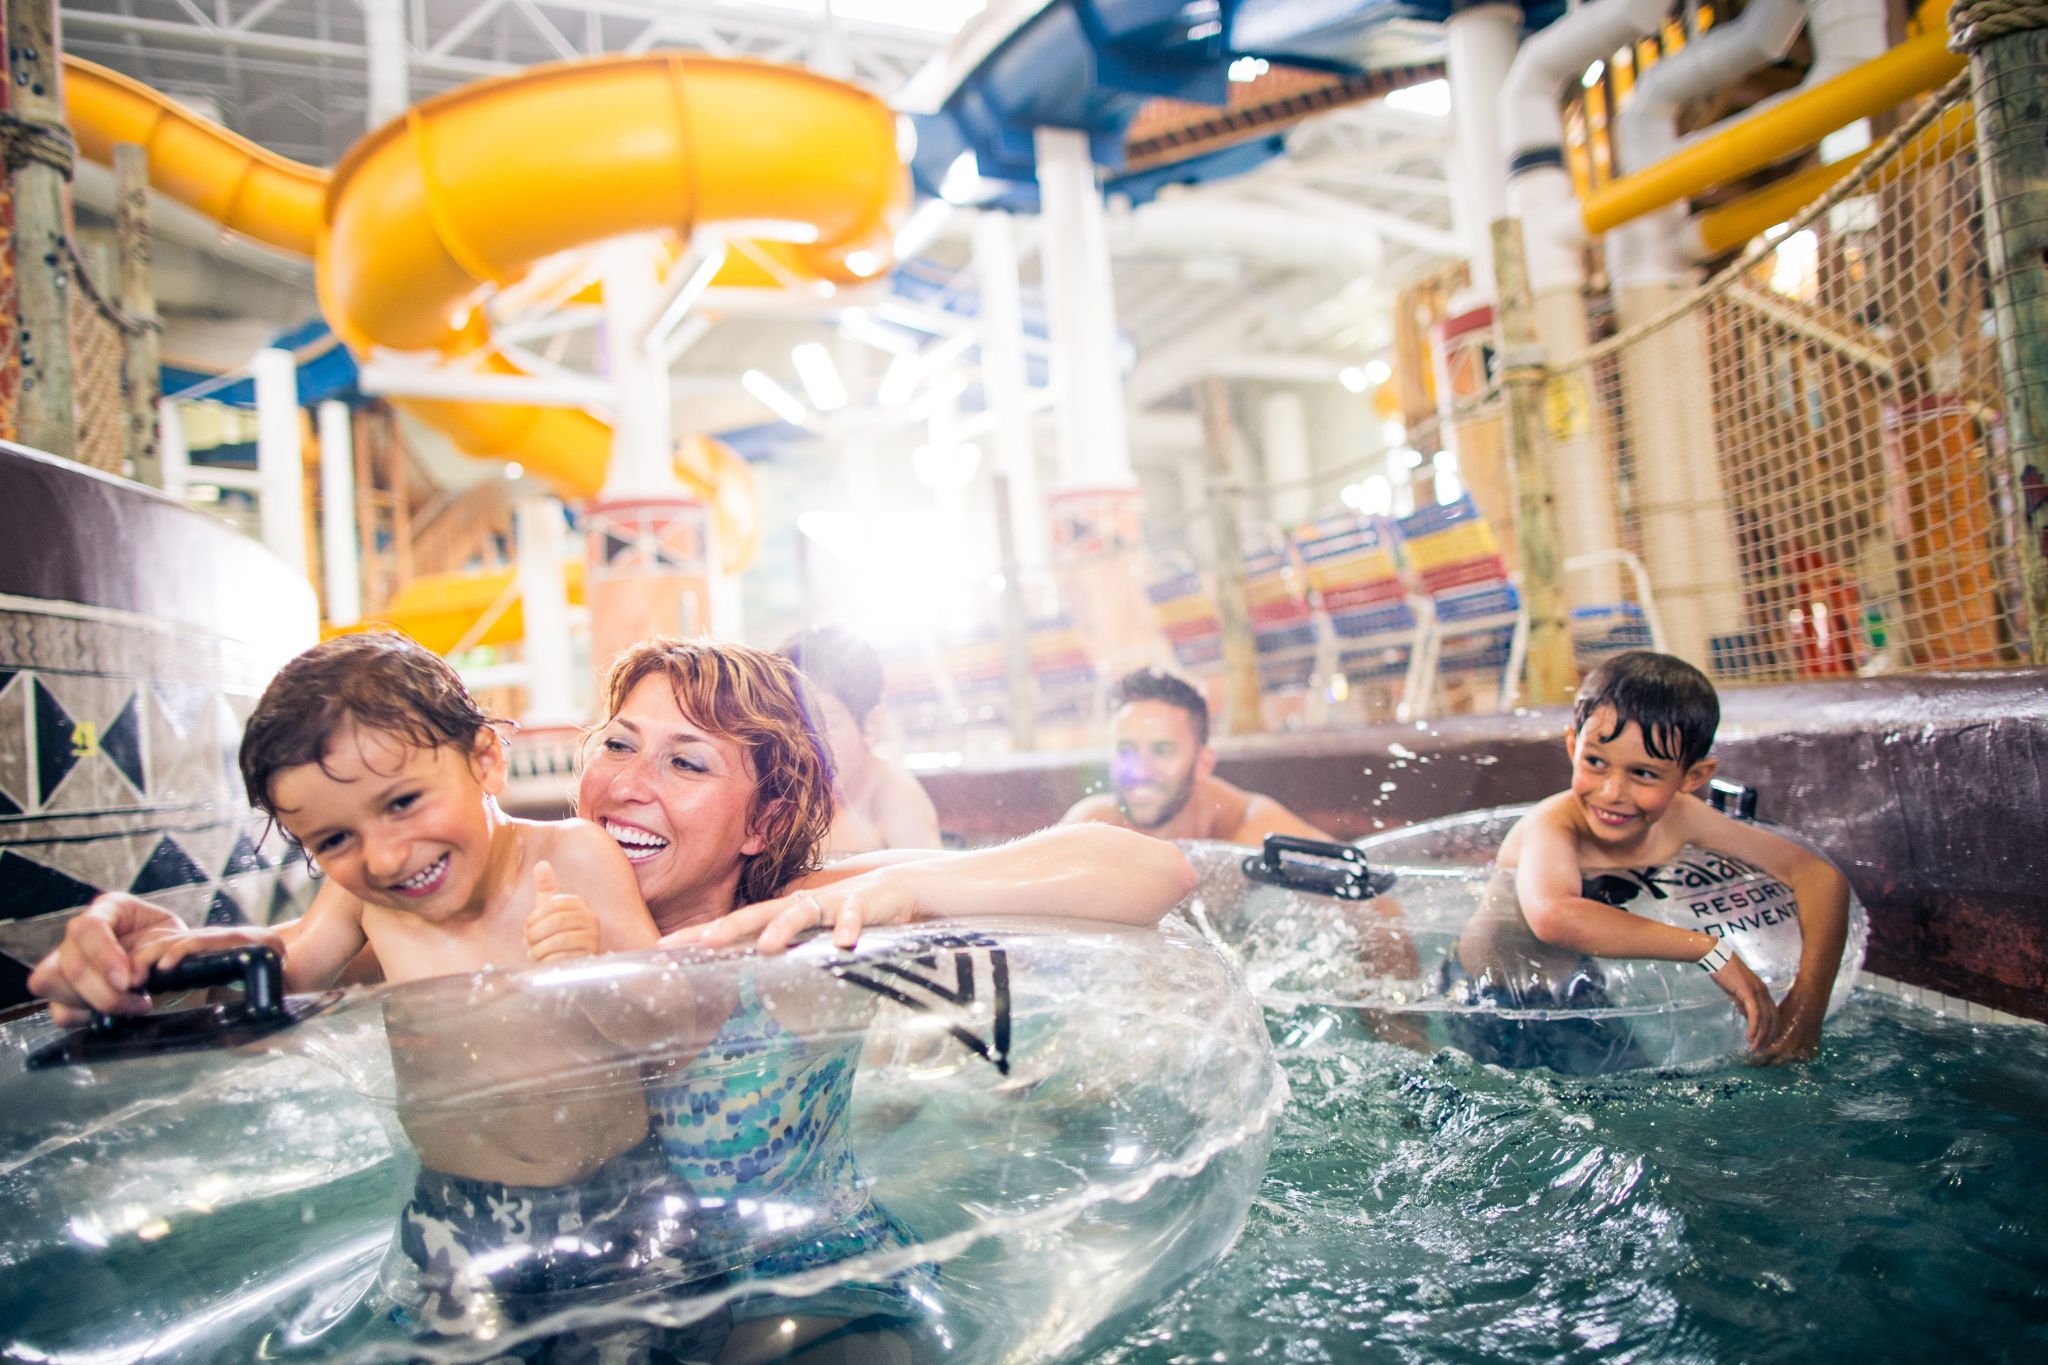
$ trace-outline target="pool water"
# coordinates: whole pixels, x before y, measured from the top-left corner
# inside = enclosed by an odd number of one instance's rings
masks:
[[[1481,1066],[1451,1052],[1427,1056],[1369,1038],[1314,1009],[1270,1019],[1294,1095],[1280,1122],[1267,1178],[1241,1240],[1221,1265],[1154,1311],[1101,1365],[1212,1361],[1925,1361],[2044,1361],[2048,1350],[2048,1030],[1972,1025],[1860,991],[1830,1026],[1822,1058],[1805,1066],[1574,1079]]]

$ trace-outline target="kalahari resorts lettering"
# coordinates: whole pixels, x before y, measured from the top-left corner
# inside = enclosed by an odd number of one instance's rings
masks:
[[[1637,869],[1602,869],[1597,877],[1588,879],[1587,896],[1626,908],[1626,902],[1640,896],[1679,902],[1689,911],[1700,930],[1716,937],[1797,920],[1796,900],[1789,887],[1747,862],[1724,854],[1701,851],[1661,865]]]

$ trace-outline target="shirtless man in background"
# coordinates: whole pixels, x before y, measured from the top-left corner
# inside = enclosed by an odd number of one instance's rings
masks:
[[[826,856],[833,859],[882,849],[913,848],[935,849],[942,846],[936,807],[917,779],[902,764],[876,753],[871,745],[879,738],[884,714],[880,705],[884,673],[876,650],[842,628],[825,626],[804,631],[784,644],[779,652],[803,673],[818,714],[813,717],[829,749],[837,810],[827,839]]]
[[[1199,691],[1180,677],[1153,670],[1138,670],[1119,679],[1110,692],[1112,747],[1110,767],[1111,791],[1083,798],[1067,811],[1060,824],[1093,821],[1119,825],[1168,840],[1220,840],[1234,844],[1258,845],[1271,833],[1321,840],[1333,838],[1271,798],[1243,790],[1213,775],[1218,756],[1209,745],[1209,708]]]

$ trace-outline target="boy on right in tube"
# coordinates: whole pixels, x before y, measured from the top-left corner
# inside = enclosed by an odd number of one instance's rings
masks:
[[[1809,1058],[1817,1052],[1825,1012],[1841,959],[1848,926],[1848,882],[1827,860],[1791,839],[1719,813],[1700,796],[1717,767],[1710,752],[1721,713],[1713,685],[1699,670],[1675,656],[1632,650],[1607,659],[1586,678],[1577,695],[1566,740],[1572,766],[1571,788],[1539,803],[1509,833],[1496,857],[1500,877],[1511,877],[1521,920],[1540,943],[1573,955],[1693,962],[1708,973],[1744,1016],[1752,1059],[1768,1065]],[[1781,1001],[1773,1002],[1764,984],[1728,942],[1706,933],[1653,920],[1588,897],[1586,879],[1604,869],[1638,868],[1670,862],[1689,844],[1749,862],[1791,888],[1797,903],[1803,945],[1796,979]],[[1469,959],[1482,949],[1469,929],[1459,954]]]

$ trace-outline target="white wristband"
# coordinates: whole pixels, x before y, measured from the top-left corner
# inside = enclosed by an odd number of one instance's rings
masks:
[[[1696,960],[1697,966],[1710,975],[1717,972],[1737,956],[1726,941],[1717,939],[1713,947],[1705,954]]]

